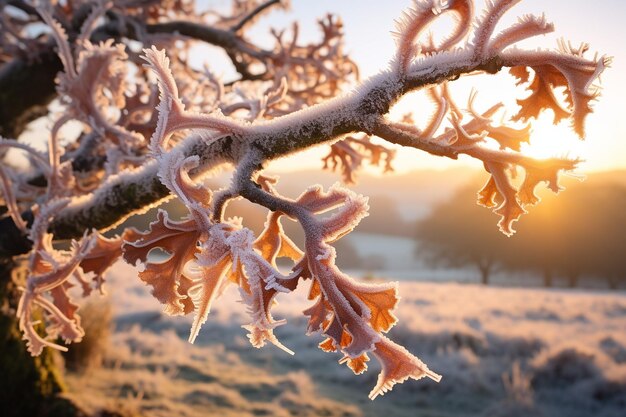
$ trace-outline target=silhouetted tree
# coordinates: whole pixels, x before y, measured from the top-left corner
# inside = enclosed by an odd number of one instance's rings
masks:
[[[506,236],[502,235],[493,224],[493,215],[477,205],[461,203],[475,196],[475,191],[471,188],[464,188],[457,193],[449,200],[433,209],[430,215],[417,223],[416,234],[419,243],[416,247],[416,254],[431,265],[456,268],[475,267],[480,274],[481,283],[488,284],[491,275],[498,266],[503,256],[502,252],[509,241]]]
[[[531,209],[530,221],[520,225],[518,234],[511,242],[502,261],[508,269],[541,271],[544,275],[544,285],[551,286],[555,277],[560,276],[566,279],[570,287],[576,286],[581,276],[590,276],[607,279],[611,287],[619,275],[623,276],[626,268],[622,249],[626,246],[626,215],[624,211],[626,200],[626,187],[591,181],[587,183],[574,184],[557,198],[551,195],[545,195],[542,204]]]
[[[557,277],[565,278],[570,287],[576,287],[582,275],[606,280],[610,288],[617,288],[626,276],[626,257],[622,256],[626,243],[626,186],[594,181],[592,177],[588,182],[574,183],[558,197],[550,194],[542,195],[542,204],[529,208],[532,214],[525,223],[520,224],[518,232],[513,238],[508,239],[496,233],[489,214],[479,208],[460,204],[472,191],[468,189],[462,190],[450,200],[435,209],[430,216],[418,223],[417,236],[420,241],[417,254],[434,265],[453,267],[475,266],[481,273],[482,282],[486,283],[494,267],[501,267],[510,271],[532,272],[542,275],[545,287],[551,287]]]

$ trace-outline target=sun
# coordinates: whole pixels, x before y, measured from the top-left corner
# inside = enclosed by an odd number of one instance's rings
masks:
[[[584,143],[573,131],[566,120],[556,125],[553,124],[553,118],[550,112],[543,112],[537,120],[531,121],[532,129],[529,142],[522,144],[522,152],[526,155],[539,159],[546,159],[554,157],[566,157],[572,159],[584,159],[585,154]]]

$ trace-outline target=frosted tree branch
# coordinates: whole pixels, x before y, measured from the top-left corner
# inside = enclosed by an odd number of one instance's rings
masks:
[[[11,147],[31,154],[32,168],[28,175],[9,165],[0,167],[0,187],[8,215],[0,219],[0,256],[5,258],[27,252],[29,275],[17,314],[31,354],[39,354],[45,346],[63,349],[54,339],[77,343],[84,336],[77,310],[67,290],[74,280],[87,292],[101,288],[104,273],[120,256],[133,265],[145,264],[139,276],[169,315],[195,314],[188,340],[194,342],[214,303],[227,285],[237,285],[251,321],[244,326],[253,347],[270,343],[291,354],[272,331],[285,320],[275,320],[270,311],[276,294],[292,292],[300,281],[310,280],[307,333],[322,332],[321,350],[342,353],[341,361],[357,374],[365,372],[371,354],[381,363],[381,372],[369,398],[373,399],[410,378],[442,378],[416,357],[384,335],[398,322],[393,313],[399,299],[396,283],[368,284],[353,280],[337,268],[334,243],[353,230],[368,213],[368,199],[336,184],[327,190],[311,185],[295,200],[281,196],[263,170],[268,162],[320,145],[331,145],[325,160],[327,167],[341,167],[345,182],[351,182],[365,159],[390,171],[395,145],[453,159],[463,154],[481,161],[490,178],[478,193],[478,203],[493,210],[499,217],[498,228],[509,237],[526,207],[539,202],[534,189],[542,182],[557,193],[559,173],[573,170],[579,161],[567,158],[535,159],[523,153],[521,144],[529,140],[531,120],[552,109],[555,121],[570,119],[574,131],[583,138],[585,120],[598,93],[595,82],[611,60],[605,57],[585,58],[586,44],[577,49],[562,41],[556,51],[516,49],[516,42],[554,29],[543,17],[526,16],[494,36],[496,23],[518,0],[490,1],[480,18],[474,18],[472,1],[416,0],[397,23],[397,50],[388,69],[344,92],[359,77],[355,64],[343,53],[342,22],[332,15],[318,21],[323,36],[318,43],[300,45],[296,23],[290,34],[274,30],[275,48],[265,50],[245,40],[245,29],[280,1],[235,1],[231,17],[211,12],[192,20],[193,5],[176,1],[165,10],[152,2],[100,2],[73,10],[71,6],[39,8],[32,21],[42,19],[50,29],[43,51],[54,42],[63,68],[56,78],[63,114],[53,115],[47,157],[15,141],[0,140],[0,157]],[[525,126],[493,121],[501,103],[479,113],[472,93],[465,108],[455,103],[448,85],[468,74],[494,74],[506,67],[530,92],[511,121],[525,121]],[[198,72],[187,64],[191,38],[223,47],[245,81],[224,84],[207,69]],[[189,211],[186,218],[175,222],[161,209],[147,231],[125,230],[122,236],[106,238],[98,234],[170,198],[178,198]],[[422,91],[434,100],[433,116],[422,128],[408,118],[402,122],[389,120],[390,109],[406,94]],[[227,214],[229,201],[242,197],[269,210],[264,229],[258,236]],[[432,39],[421,39],[429,25],[448,12],[457,15],[457,24],[438,46]],[[221,190],[208,189],[201,181],[222,165],[233,170],[231,186]],[[305,248],[299,249],[281,227],[283,215],[297,221],[304,231]],[[71,120],[80,123],[83,132],[76,141],[61,146],[61,128]],[[46,335],[38,334],[33,325],[33,309],[46,311]],[[147,254],[157,247],[171,254],[166,262],[152,262]],[[26,45],[28,21],[11,33]],[[277,268],[276,258],[289,258],[293,265],[286,274]],[[130,37],[145,46],[141,55],[122,42]],[[55,240],[76,239],[70,251],[58,249]],[[514,182],[509,172],[516,167],[525,173],[521,184]],[[76,169],[81,160],[98,161],[84,170]],[[23,43],[0,45],[10,52]],[[565,91],[563,102],[556,97],[555,88]],[[94,273],[92,280],[83,278],[83,272]],[[7,72],[0,68],[0,86]]]

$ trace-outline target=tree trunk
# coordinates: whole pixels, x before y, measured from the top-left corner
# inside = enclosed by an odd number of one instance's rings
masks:
[[[11,62],[3,65],[0,74],[0,135],[12,139],[16,139],[29,122],[48,113],[47,106],[57,95],[54,81],[57,73],[63,69],[59,56],[51,48],[38,54],[37,58],[31,62],[17,58]]]
[[[486,285],[490,284],[489,283],[490,272],[490,268],[481,266],[479,268],[481,276],[481,284]]]
[[[614,275],[610,275],[607,280],[608,285],[610,290],[617,290],[619,285],[619,281],[618,277]]]
[[[548,269],[545,269],[543,274],[544,284],[545,287],[549,288],[553,286],[553,279],[552,270]]]
[[[84,415],[69,401],[57,396],[64,388],[54,356],[57,353],[45,348],[41,355],[33,358],[27,351],[15,314],[20,294],[18,287],[11,279],[12,261],[5,258],[0,258],[0,404],[2,404],[2,416],[7,417],[30,416],[34,417],[73,416]]]

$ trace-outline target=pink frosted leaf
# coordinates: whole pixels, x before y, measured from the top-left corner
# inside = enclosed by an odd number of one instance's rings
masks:
[[[517,194],[517,190],[511,183],[506,173],[505,165],[490,162],[486,164],[494,179],[495,185],[499,194],[503,200],[501,204],[493,211],[502,217],[498,223],[500,231],[507,236],[513,235],[515,231],[512,227],[513,223],[518,220],[520,216],[526,212],[518,201]]]
[[[488,208],[492,208],[497,205],[496,200],[496,196],[498,195],[498,191],[493,176],[490,176],[488,181],[483,187],[477,194],[478,199],[477,202],[480,205]]]
[[[437,382],[441,381],[441,376],[433,372],[419,359],[411,354],[403,347],[382,336],[380,341],[376,343],[373,353],[376,358],[380,361],[382,368],[376,385],[369,395],[370,400],[374,400],[377,396],[382,395],[391,390],[395,384],[403,382],[410,378],[417,380],[424,377],[428,377]]]
[[[436,50],[447,50],[462,40],[470,30],[473,19],[473,3],[469,0],[457,0],[444,3],[439,0],[425,0],[421,1],[415,1],[413,7],[406,10],[396,22],[397,44],[398,51],[395,59],[398,72],[402,74],[406,72],[413,58],[422,51],[429,52]],[[458,18],[450,36],[439,46],[414,45],[415,40],[422,34],[429,25],[443,13],[449,11],[455,12]]]
[[[35,295],[31,293],[25,292],[20,299],[17,312],[17,316],[19,317],[19,328],[23,335],[23,340],[26,340],[27,349],[32,356],[39,356],[43,350],[43,348],[47,346],[62,351],[67,351],[66,347],[51,342],[41,337],[34,328],[32,309],[35,303]]]
[[[526,126],[520,129],[516,129],[508,126],[496,126],[498,127],[489,126],[484,129],[488,132],[487,136],[496,140],[502,149],[508,148],[517,151],[521,151],[521,143],[528,143],[530,137],[531,127],[529,123]]]
[[[42,296],[39,295],[34,298],[36,303],[49,313],[49,316],[46,331],[49,336],[57,337],[58,336],[68,343],[75,342],[80,342],[85,333],[80,324],[80,318],[73,313],[71,318],[65,315],[63,311],[61,311],[57,305],[51,302]],[[67,304],[62,302],[61,307],[66,309],[71,308],[72,304]]]
[[[550,33],[554,31],[554,25],[546,21],[545,16],[538,17],[533,15],[527,15],[518,19],[518,22],[504,30],[491,42],[489,46],[492,51],[501,51],[507,47],[526,39],[536,36]]]
[[[346,198],[344,203],[333,215],[328,218],[321,220],[320,223],[324,230],[322,238],[327,242],[333,242],[339,239],[346,234],[353,230],[364,217],[368,216],[369,207],[367,198],[351,192],[346,194]]]
[[[125,241],[135,241],[140,238],[140,234],[135,228],[127,228],[123,233],[121,237],[117,236],[114,238],[106,238],[96,231],[93,233],[96,235],[94,247],[90,251],[83,259],[80,264],[83,271],[87,273],[93,272],[97,281],[102,282],[105,273],[119,258],[122,254],[122,243]]]
[[[218,288],[220,288],[226,272],[231,262],[230,257],[224,256],[221,260],[214,264],[210,265],[200,265],[200,278],[193,280],[193,283],[187,291],[187,293],[193,304],[195,315],[189,338],[189,343],[194,343],[202,325],[206,322],[212,303],[216,297]]]
[[[517,102],[522,107],[515,117],[516,120],[524,120],[537,117],[545,109],[553,109],[555,116],[555,123],[564,118],[571,118],[573,128],[580,138],[584,138],[584,122],[587,115],[592,112],[590,102],[597,98],[599,94],[593,83],[610,63],[610,59],[605,57],[594,60],[588,60],[582,57],[587,46],[582,46],[579,50],[575,50],[569,45],[561,44],[561,51],[557,53],[553,52],[544,52],[526,53],[517,51],[509,54],[513,62],[520,62],[520,65],[532,68],[535,74],[527,88],[531,91],[530,96]],[[554,90],[560,87],[565,87],[565,98],[568,108],[564,109],[555,97]],[[528,71],[514,67],[510,70],[522,83],[529,78]]]
[[[153,287],[152,294],[164,305],[164,311],[168,314],[175,315],[188,314],[195,308],[185,293],[181,293],[180,287],[184,267],[187,262],[194,259],[198,251],[197,242],[201,233],[197,229],[195,221],[191,220],[176,222],[170,221],[166,211],[159,210],[156,221],[150,224],[150,230],[146,233],[140,234],[140,238],[134,241],[128,241],[121,245],[125,261],[135,266],[138,260],[145,264],[145,269],[139,273],[140,280]],[[170,253],[172,257],[162,262],[148,262],[148,253],[154,248],[160,248]]]
[[[53,303],[59,310],[64,316],[71,320],[78,319],[76,313],[79,307],[70,298],[66,290],[72,287],[67,282],[63,285],[58,286],[49,291],[52,297]]]
[[[67,342],[80,341],[85,332],[80,326],[80,320],[76,313],[77,307],[70,299],[66,291],[68,284],[67,280],[72,277],[81,260],[93,246],[93,237],[84,237],[80,243],[72,242],[72,252],[63,256],[63,264],[57,262],[52,253],[41,251],[38,255],[32,254],[31,259],[30,271],[32,275],[28,277],[26,287],[20,299],[17,312],[19,319],[19,328],[23,333],[23,337],[27,342],[29,352],[34,356],[39,355],[45,346],[65,351],[64,347],[53,343],[41,337],[34,328],[33,319],[33,308],[38,305],[49,315],[46,319],[46,332],[49,337],[55,337],[59,335]],[[51,291],[53,302],[45,298],[42,294]],[[47,247],[46,243],[41,247]]]

